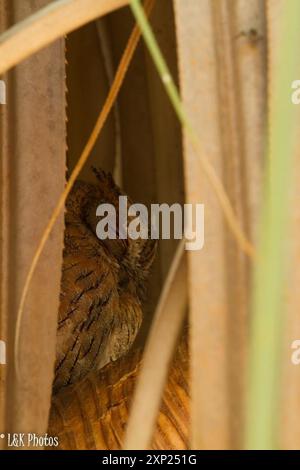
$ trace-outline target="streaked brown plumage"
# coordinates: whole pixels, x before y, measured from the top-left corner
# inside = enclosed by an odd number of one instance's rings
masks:
[[[116,208],[118,214],[118,198],[122,193],[114,183],[112,177],[102,171],[94,170],[98,180],[98,185],[77,181],[66,203],[65,230],[65,242],[62,273],[60,305],[58,319],[55,377],[53,387],[55,393],[62,387],[82,379],[90,370],[102,367],[111,361],[116,359],[127,352],[134,340],[141,324],[142,317],[141,302],[147,276],[154,257],[156,244],[153,240],[131,239],[101,240],[97,238],[95,228],[99,219],[96,216],[96,207],[101,203],[112,203]]]

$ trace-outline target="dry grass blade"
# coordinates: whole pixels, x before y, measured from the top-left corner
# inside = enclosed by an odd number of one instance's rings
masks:
[[[18,360],[19,350],[19,343],[22,314],[29,287],[39,259],[53,227],[78,176],[89,156],[113,106],[124,79],[140,37],[140,30],[136,24],[131,34],[117,70],[112,86],[92,132],[74,169],[58,202],[46,227],[37,248],[28,272],[22,292],[19,306],[17,314],[14,352],[16,375],[20,379],[20,373]],[[154,4],[155,0],[145,0],[145,11],[149,14]]]
[[[12,67],[60,37],[98,17],[102,16],[116,9],[128,4],[128,0],[104,0],[100,1],[90,0],[59,0],[51,3],[26,19],[18,23],[3,33],[0,37],[0,74],[2,74]]]
[[[165,283],[163,291],[156,310],[152,326],[144,354],[142,366],[135,393],[125,441],[125,449],[146,449],[150,445],[156,417],[159,409],[162,394],[174,348],[186,313],[187,303],[187,272],[185,251],[185,240],[181,240]]]

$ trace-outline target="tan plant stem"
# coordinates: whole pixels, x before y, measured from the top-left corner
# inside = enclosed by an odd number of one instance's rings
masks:
[[[0,74],[2,74],[25,59],[52,42],[85,24],[116,9],[128,4],[128,0],[56,0],[13,26],[3,33],[0,37]]]

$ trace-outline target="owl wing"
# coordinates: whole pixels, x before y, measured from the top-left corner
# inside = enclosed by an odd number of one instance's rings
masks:
[[[97,367],[97,360],[101,355],[101,351],[105,349],[109,331],[116,315],[119,305],[117,285],[118,285],[118,263],[110,257],[105,248],[90,229],[82,221],[80,215],[80,208],[83,199],[88,196],[89,187],[81,184],[76,186],[67,205],[64,254],[63,261],[60,300],[58,319],[55,376],[53,387],[55,391],[64,386],[81,379],[87,371]]]
[[[107,337],[118,308],[118,299],[116,275],[114,270],[104,257],[87,257],[80,254],[70,254],[65,255],[61,286],[61,298],[58,318],[57,341],[54,389],[75,382],[85,375],[85,371],[90,370],[97,366],[97,359],[101,354],[101,350],[105,348]]]

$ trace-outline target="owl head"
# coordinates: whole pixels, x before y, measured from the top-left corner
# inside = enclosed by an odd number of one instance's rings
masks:
[[[114,256],[119,264],[120,270],[123,274],[124,280],[129,279],[137,289],[138,292],[142,297],[146,279],[155,256],[157,241],[150,238],[151,232],[147,219],[141,214],[135,216],[128,214],[129,207],[133,207],[131,199],[115,184],[111,174],[99,169],[92,168],[97,180],[97,185],[90,185],[89,195],[86,199],[86,203],[83,208],[84,216],[88,225],[97,237],[97,227],[99,223],[98,209],[100,205],[109,204],[114,207],[116,217],[111,222],[102,220],[111,226],[107,228],[112,236],[101,240],[100,241],[105,247],[109,254]],[[129,227],[131,223],[139,227],[139,232],[143,233],[144,238],[139,237],[135,238],[131,238]],[[124,202],[126,198],[125,217],[123,213],[120,220],[120,214],[124,207],[120,207],[120,201]]]

